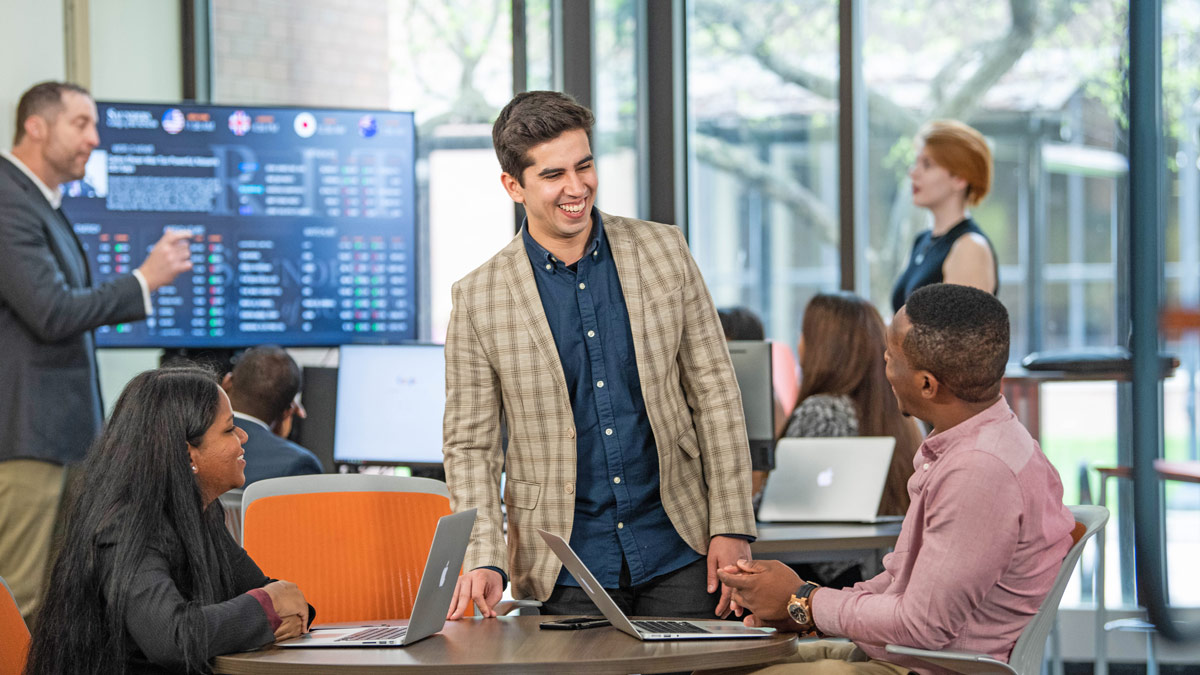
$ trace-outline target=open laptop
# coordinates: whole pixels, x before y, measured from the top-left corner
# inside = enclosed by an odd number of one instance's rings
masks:
[[[768,479],[757,518],[764,522],[845,522],[873,523],[902,521],[902,516],[878,516],[877,511],[888,474],[895,442],[894,437],[843,437],[839,438],[782,438],[776,445],[776,467]]]
[[[623,632],[643,641],[691,639],[757,638],[770,636],[776,631],[772,628],[749,628],[739,622],[712,620],[691,621],[669,620],[629,620],[562,537],[539,529],[538,533],[564,565],[612,625]]]
[[[406,646],[441,631],[451,603],[459,572],[462,566],[476,514],[475,508],[440,518],[436,529],[408,626],[367,625],[344,628],[318,628],[305,635],[278,643],[282,647],[312,648],[321,647]]]

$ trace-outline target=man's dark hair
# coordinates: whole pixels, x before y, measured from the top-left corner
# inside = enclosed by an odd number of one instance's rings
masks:
[[[17,106],[16,127],[14,138],[14,145],[19,144],[25,135],[24,125],[27,119],[35,115],[40,116],[50,121],[54,120],[63,108],[63,98],[66,92],[78,93],[90,97],[90,93],[86,88],[72,83],[52,81],[46,81],[35,85],[21,95]]]
[[[752,310],[744,306],[718,309],[718,316],[726,340],[765,340],[765,333],[762,321]]]
[[[287,352],[278,346],[266,345],[252,348],[243,353],[236,361],[232,373],[231,402],[235,410],[256,417],[269,424],[275,423],[291,405],[302,384],[302,376],[300,368]]]
[[[929,371],[958,398],[968,402],[984,402],[998,395],[1008,359],[1010,330],[1008,314],[1003,304],[991,294],[972,287],[952,284],[935,284],[920,288],[909,297],[904,307],[912,326],[902,346],[912,368]]]
[[[592,112],[579,104],[569,95],[552,91],[531,91],[518,94],[503,108],[493,126],[492,134],[494,147],[502,170],[514,178],[523,186],[523,171],[532,164],[527,151],[540,144],[552,140],[569,131],[582,130],[590,137],[594,121]]]

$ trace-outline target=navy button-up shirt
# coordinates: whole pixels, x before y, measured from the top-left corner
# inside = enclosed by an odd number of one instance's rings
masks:
[[[665,512],[661,499],[657,448],[642,395],[629,319],[616,267],[597,209],[592,211],[592,230],[582,258],[568,267],[531,238],[526,225],[521,229],[542,303],[557,348],[571,402],[576,429],[577,473],[574,518],[570,544],[605,588],[617,588],[624,557],[633,586],[682,568],[701,557],[682,540]],[[579,586],[564,567],[556,583]]]

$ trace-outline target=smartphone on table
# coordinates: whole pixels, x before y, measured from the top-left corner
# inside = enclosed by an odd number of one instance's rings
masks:
[[[576,617],[542,622],[539,627],[542,629],[553,630],[576,630],[601,627],[610,625],[609,621],[602,617]]]

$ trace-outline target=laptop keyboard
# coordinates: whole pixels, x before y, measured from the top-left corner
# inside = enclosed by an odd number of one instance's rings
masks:
[[[654,621],[642,620],[632,622],[636,627],[641,630],[653,633],[681,633],[702,634],[711,632],[707,630],[689,622],[679,621]]]
[[[404,637],[407,631],[407,626],[396,627],[384,626],[368,628],[339,638],[336,641],[377,641],[397,639]]]

